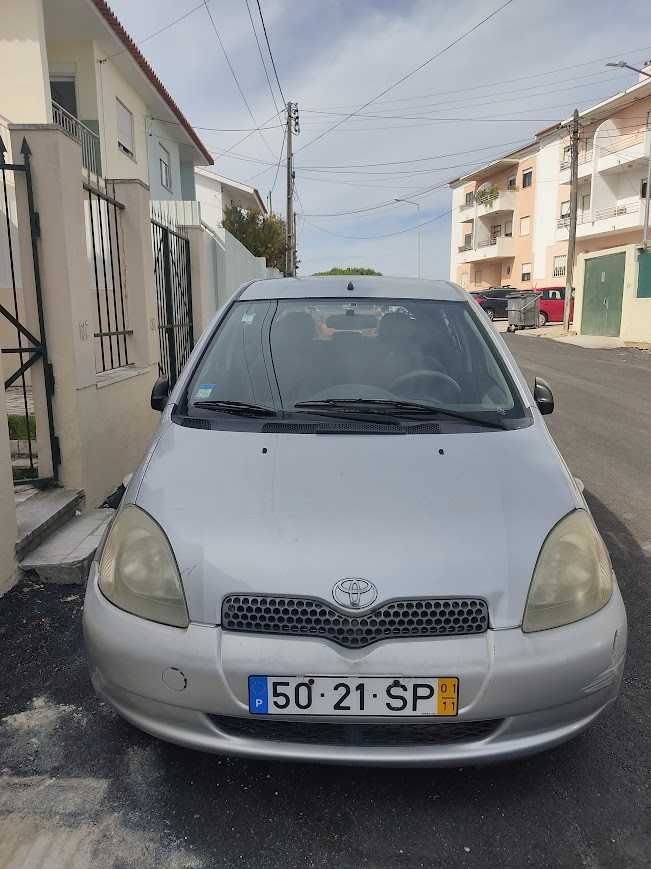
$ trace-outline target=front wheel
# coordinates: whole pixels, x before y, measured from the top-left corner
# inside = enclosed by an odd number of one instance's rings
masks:
[[[547,324],[548,320],[548,316],[545,312],[541,311],[538,315],[538,325],[539,327],[543,327]]]

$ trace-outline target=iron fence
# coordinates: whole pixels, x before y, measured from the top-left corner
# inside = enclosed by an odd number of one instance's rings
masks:
[[[35,207],[31,171],[31,151],[25,138],[21,148],[22,162],[6,163],[4,144],[0,138],[0,349],[3,355],[4,382],[13,478],[15,483],[33,482],[42,483],[57,479],[60,460],[59,442],[55,434],[53,411],[54,377],[47,350],[38,245],[41,233],[39,216]],[[33,283],[24,284],[20,269],[18,239],[19,223],[22,218],[30,230]],[[36,413],[32,389],[37,364],[42,365],[45,408]],[[51,461],[51,474],[43,474],[43,468],[49,463],[39,454],[37,433],[42,446],[49,442]],[[16,195],[16,178],[24,187],[26,209],[20,215]],[[27,310],[35,311],[37,321],[28,323]]]
[[[99,181],[96,186],[84,182],[87,249],[91,282],[94,286],[96,298],[95,314],[96,320],[93,335],[96,341],[96,372],[106,372],[129,364],[129,348],[127,338],[134,333],[127,325],[127,311],[122,263],[121,242],[121,213],[125,206],[116,199],[114,185]]]
[[[171,385],[175,383],[191,352],[194,342],[192,311],[192,295],[190,261],[190,244],[188,238],[174,221],[169,211],[152,208],[151,224],[157,305],[160,354],[159,370],[161,374],[168,377]]]

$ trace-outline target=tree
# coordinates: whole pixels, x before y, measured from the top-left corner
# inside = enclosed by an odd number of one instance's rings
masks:
[[[331,276],[338,275],[342,276],[355,275],[371,275],[380,276],[383,274],[371,268],[359,267],[334,267],[327,271],[313,273],[316,276]]]
[[[282,218],[273,213],[264,216],[260,211],[252,209],[246,210],[234,205],[225,208],[224,217],[222,223],[223,227],[236,238],[255,256],[262,256],[266,258],[267,266],[276,268],[284,272],[285,266],[286,234],[286,223]]]

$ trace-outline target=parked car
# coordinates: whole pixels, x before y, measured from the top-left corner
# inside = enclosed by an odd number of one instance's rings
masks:
[[[543,326],[549,323],[563,322],[564,311],[565,287],[543,287],[535,290],[540,296],[540,304],[539,325]],[[570,312],[570,320],[573,316],[574,300],[572,298]]]
[[[241,288],[203,334],[173,390],[162,377],[153,388],[151,405],[163,414],[148,453],[132,478],[90,572],[83,611],[91,678],[97,691],[128,721],[157,737],[197,749],[252,757],[366,764],[455,766],[510,759],[558,745],[588,727],[618,696],[627,643],[627,617],[608,554],[578,484],[565,466],[542,418],[555,406],[549,385],[536,378],[532,393],[506,346],[459,287],[443,281],[332,277],[256,281]],[[340,316],[359,299],[363,328],[324,338],[313,318],[315,299],[324,318]],[[365,334],[368,302],[385,311],[374,334]]]
[[[522,291],[510,287],[491,287],[485,290],[477,291],[473,291],[471,294],[475,301],[484,309],[491,320],[507,318],[507,306],[509,295],[518,294]]]

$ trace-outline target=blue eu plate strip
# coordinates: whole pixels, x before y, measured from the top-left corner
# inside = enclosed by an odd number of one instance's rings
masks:
[[[253,714],[266,714],[268,711],[268,701],[267,676],[251,675],[249,678],[249,711]]]

